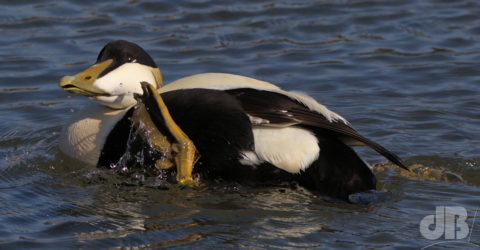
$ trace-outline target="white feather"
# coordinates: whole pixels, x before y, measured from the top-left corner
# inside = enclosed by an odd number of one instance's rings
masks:
[[[253,116],[252,116],[248,114],[247,115],[249,119],[252,124],[252,125],[269,124],[270,122],[269,120]]]
[[[246,87],[252,87],[257,89],[266,90],[280,90],[279,87],[267,82],[243,76],[223,73],[206,73],[202,74],[198,74],[182,78],[175,81],[160,88],[158,92],[162,93],[174,90],[183,89],[201,88],[206,89],[210,89],[225,90]]]
[[[243,152],[243,158],[240,162],[245,165],[258,165],[263,162],[268,162],[277,167],[291,173],[298,173],[302,170],[304,170],[318,158],[320,151],[318,144],[318,141],[314,134],[308,130],[296,127],[276,128],[254,126],[253,131],[255,146],[255,153],[251,152]]]
[[[99,104],[93,103],[92,105],[88,105],[82,110],[72,116],[69,124],[63,128],[59,141],[59,146],[61,151],[70,157],[80,160],[88,165],[95,166],[98,162],[101,151],[106,141],[108,135],[116,124],[123,117],[127,110],[114,110]]]
[[[278,93],[282,93],[294,99],[308,107],[310,110],[315,111],[323,115],[330,122],[339,120],[343,122],[348,125],[349,124],[347,120],[341,116],[334,112],[329,110],[327,107],[319,103],[313,98],[304,93],[297,91],[286,91],[282,90]]]
[[[254,152],[250,151],[245,151],[241,153],[242,155],[242,159],[239,160],[240,163],[244,165],[253,166],[257,166],[261,164],[266,161],[259,159],[258,155]]]

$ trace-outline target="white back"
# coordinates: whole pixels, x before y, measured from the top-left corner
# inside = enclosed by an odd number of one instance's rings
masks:
[[[347,120],[334,112],[330,111],[328,108],[321,104],[311,97],[303,93],[294,91],[284,91],[277,86],[267,82],[243,76],[224,73],[205,73],[203,74],[198,74],[179,79],[160,88],[159,93],[182,89],[202,88],[207,89],[211,89],[224,90],[240,88],[254,88],[260,90],[265,90],[274,92],[285,95],[303,104],[311,110],[319,113],[326,117],[329,121],[340,120],[347,124],[348,124]]]

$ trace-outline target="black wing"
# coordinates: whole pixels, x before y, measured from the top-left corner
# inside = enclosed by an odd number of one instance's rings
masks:
[[[240,102],[246,113],[255,118],[260,118],[264,125],[277,126],[294,124],[309,127],[315,130],[325,132],[328,134],[333,134],[338,138],[345,142],[346,141],[351,142],[352,140],[367,145],[397,165],[408,170],[398,156],[376,143],[363,136],[349,125],[340,120],[329,121],[326,117],[319,113],[310,110],[306,106],[291,98],[282,94],[278,93],[247,88],[235,89],[225,91],[237,98]]]

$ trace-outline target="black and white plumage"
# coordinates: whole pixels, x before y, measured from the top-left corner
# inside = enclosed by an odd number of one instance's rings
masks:
[[[375,189],[376,179],[370,169],[352,149],[352,145],[367,145],[401,167],[406,168],[397,156],[376,143],[362,136],[343,118],[305,94],[285,91],[272,84],[243,76],[217,73],[209,73],[186,77],[159,88],[159,92],[175,121],[195,144],[201,156],[193,171],[205,179],[220,179],[245,182],[295,181],[307,188],[322,194],[346,200],[349,194]],[[117,41],[107,44],[98,57],[96,64],[105,67],[88,83],[80,83],[78,78],[63,78],[59,85],[69,92],[83,94],[109,107],[96,107],[78,115],[64,131],[61,141],[63,151],[70,156],[80,159],[89,156],[85,162],[100,166],[107,166],[118,161],[125,151],[131,124],[128,118],[131,114],[130,108],[135,102],[127,102],[133,93],[141,93],[140,85],[142,81],[161,83],[161,78],[151,57],[137,45],[124,41]],[[128,89],[121,93],[119,84]]]

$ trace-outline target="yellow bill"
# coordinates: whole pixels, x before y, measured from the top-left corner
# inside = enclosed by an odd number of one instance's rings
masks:
[[[110,59],[103,62],[96,64],[81,72],[73,76],[66,76],[62,77],[58,85],[67,92],[80,95],[89,97],[110,95],[109,94],[98,88],[93,85],[93,84],[98,77],[114,60]]]

